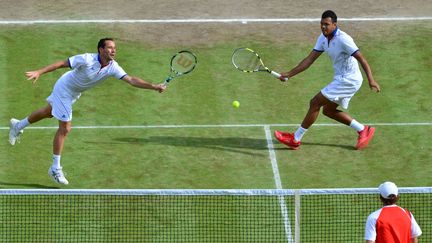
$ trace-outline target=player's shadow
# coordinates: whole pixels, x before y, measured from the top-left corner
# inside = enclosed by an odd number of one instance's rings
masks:
[[[215,150],[226,151],[245,154],[256,156],[267,156],[267,154],[260,152],[258,153],[253,151],[268,151],[267,143],[266,139],[245,138],[235,137],[220,137],[216,138],[204,137],[195,137],[173,136],[150,136],[152,137],[145,138],[123,137],[114,139],[117,141],[122,143],[139,144],[156,144],[168,146],[186,147],[203,148]]]
[[[348,150],[355,150],[355,148],[354,146],[339,144],[320,143],[314,143],[306,142],[302,142],[302,146],[306,145],[307,146],[323,146],[332,147],[336,147]]]
[[[266,154],[253,152],[254,151],[259,151],[268,150],[268,145],[266,139],[231,137],[214,138],[206,137],[190,137],[168,136],[150,136],[152,137],[144,138],[128,137],[116,138],[115,140],[122,143],[139,144],[157,144],[169,146],[179,146],[186,147],[205,148],[215,150],[226,151],[251,155],[256,156],[267,156]],[[301,146],[319,146],[336,147],[348,150],[356,150],[353,146],[339,144],[319,143],[303,142]],[[281,147],[277,146],[278,142],[273,140],[274,150],[290,150],[284,145]]]
[[[0,188],[7,189],[11,187],[28,188],[48,189],[59,189],[59,187],[46,186],[44,185],[32,183],[12,183],[0,181]]]
[[[353,146],[337,144],[322,143],[318,143],[302,142],[301,145],[301,147],[306,146],[317,146],[336,147],[348,150],[355,150],[355,148]],[[280,145],[283,147],[274,148],[274,150],[294,150],[284,145]]]

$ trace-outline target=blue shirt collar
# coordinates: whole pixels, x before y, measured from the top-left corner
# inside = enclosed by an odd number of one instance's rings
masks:
[[[102,67],[101,58],[100,60],[100,55],[98,52],[97,59],[98,61],[101,67]],[[110,60],[106,66],[110,65],[110,64],[112,60]]]
[[[332,33],[332,36],[335,36],[338,30],[339,30],[337,25],[335,29]]]
[[[326,37],[329,41],[335,37],[339,29],[338,30],[338,26],[336,26],[335,30],[328,36]]]

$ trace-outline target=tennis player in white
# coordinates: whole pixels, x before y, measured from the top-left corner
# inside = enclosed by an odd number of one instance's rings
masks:
[[[59,122],[59,127],[55,135],[53,143],[53,163],[48,172],[49,176],[55,181],[60,184],[67,185],[68,181],[65,177],[60,162],[61,154],[63,149],[65,138],[71,130],[72,112],[72,105],[80,97],[81,93],[97,85],[107,78],[111,76],[125,81],[131,85],[138,88],[155,90],[162,93],[166,88],[163,84],[154,84],[133,76],[129,76],[119,65],[114,59],[116,54],[116,47],[114,39],[110,38],[104,38],[99,41],[97,48],[99,53],[89,53],[73,56],[63,61],[59,61],[35,71],[29,71],[24,74],[35,83],[42,74],[50,72],[60,68],[71,68],[71,70],[63,74],[56,82],[52,92],[47,99],[48,105],[33,112],[27,117],[21,120],[13,118],[10,121],[9,141],[11,145],[15,145],[24,128],[43,119],[55,117]]]
[[[362,149],[366,147],[374,134],[375,128],[361,124],[345,112],[337,109],[338,105],[347,110],[351,97],[360,89],[362,82],[362,76],[358,63],[359,61],[367,77],[371,89],[380,93],[380,87],[373,77],[371,69],[367,61],[361,53],[351,37],[347,34],[339,29],[337,25],[337,16],[333,11],[327,10],[322,15],[320,24],[322,33],[318,38],[314,48],[309,55],[290,71],[282,73],[281,81],[285,81],[286,77],[290,78],[305,70],[310,67],[317,58],[324,52],[328,54],[333,63],[334,73],[333,81],[312,98],[308,111],[301,125],[295,133],[282,132],[276,130],[274,133],[276,138],[282,143],[295,150],[299,149],[302,137],[313,124],[316,121],[322,106],[323,110],[323,114],[341,123],[348,125],[358,132],[358,136],[356,149]]]

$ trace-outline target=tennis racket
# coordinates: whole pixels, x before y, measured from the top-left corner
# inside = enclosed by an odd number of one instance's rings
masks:
[[[165,79],[163,86],[167,86],[171,80],[182,75],[189,73],[193,71],[197,63],[197,59],[195,54],[189,51],[185,50],[181,51],[180,51],[174,55],[171,59],[170,66],[170,73],[168,77]]]
[[[232,62],[235,67],[239,70],[245,72],[260,72],[264,71],[269,73],[279,79],[282,75],[276,72],[271,70],[267,67],[264,64],[260,56],[253,50],[249,48],[238,48],[233,52],[232,57]],[[285,81],[289,80],[287,79],[289,78],[285,77]]]

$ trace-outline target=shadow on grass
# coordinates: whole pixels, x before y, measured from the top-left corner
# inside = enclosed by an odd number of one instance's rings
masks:
[[[301,146],[299,147],[309,146],[313,146],[328,147],[332,147],[344,149],[349,150],[356,150],[354,146],[340,144],[322,143],[314,143],[302,142]],[[280,145],[283,147],[275,147],[274,150],[294,150],[285,145],[280,143],[277,141],[276,140],[275,145]]]
[[[348,150],[355,150],[355,147],[351,145],[336,144],[322,143],[313,143],[305,142],[303,143],[302,141],[302,145],[311,146],[321,146],[332,147],[336,147]]]
[[[12,183],[0,181],[0,188],[4,189],[8,189],[10,186],[24,188],[31,188],[48,189],[59,189],[59,187],[45,186],[45,185],[30,183]]]
[[[355,150],[355,147],[353,146],[337,144],[332,144],[318,143],[302,142],[301,147],[308,146],[313,146],[330,147],[334,147],[343,149],[348,150]],[[282,144],[281,145],[285,147],[280,148],[280,147],[274,149],[277,150],[294,150]]]
[[[266,139],[241,138],[237,137],[210,138],[206,137],[190,137],[168,136],[154,136],[147,138],[140,138],[126,137],[113,139],[122,143],[137,144],[157,144],[170,146],[191,147],[200,148],[204,148],[223,151],[228,151],[238,153],[247,154],[257,156],[265,156],[261,153],[255,153],[246,150],[259,151],[268,151],[267,143]]]
[[[114,140],[122,143],[137,144],[149,144],[147,143],[171,146],[195,147],[212,149],[216,150],[227,151],[251,155],[266,156],[261,153],[257,154],[257,153],[245,151],[248,150],[259,151],[268,150],[267,140],[265,139],[230,137],[217,138],[201,137],[189,137],[167,136],[153,136],[148,138],[137,138],[131,137],[115,138]],[[355,150],[354,146],[341,144],[319,143],[302,142],[302,146],[313,146],[334,147],[349,150]],[[276,147],[277,145],[281,145],[278,141],[273,140],[274,150],[292,150],[284,145],[282,145],[284,147]]]

